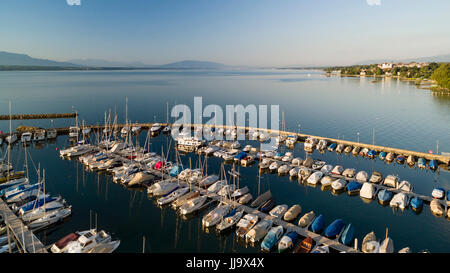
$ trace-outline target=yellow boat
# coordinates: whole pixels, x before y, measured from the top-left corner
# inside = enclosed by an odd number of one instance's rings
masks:
[[[18,171],[20,172],[16,172],[12,174],[11,174],[8,176],[0,178],[0,184],[3,183],[8,182],[8,181],[24,177],[25,173],[24,171]]]

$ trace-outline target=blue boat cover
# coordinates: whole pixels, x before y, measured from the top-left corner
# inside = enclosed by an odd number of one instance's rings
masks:
[[[423,200],[419,198],[415,197],[411,199],[411,203],[410,201],[412,207],[416,209],[420,209],[418,208],[422,207],[423,204]]]
[[[378,197],[380,201],[385,202],[391,199],[393,195],[392,192],[388,191],[384,189],[382,190],[378,193]]]
[[[378,153],[374,150],[370,150],[368,153],[369,156],[376,156],[377,154]]]
[[[320,214],[313,222],[311,226],[311,230],[314,232],[318,232],[323,229],[324,223],[324,218],[322,214]]]
[[[34,209],[40,207],[44,205],[44,203],[48,203],[53,201],[57,199],[56,197],[49,197],[51,196],[44,198],[42,197],[31,202],[25,206],[20,209],[24,212]]]
[[[337,143],[333,143],[328,147],[334,149],[337,147]]]
[[[340,238],[341,243],[345,244],[343,245],[348,245],[353,241],[354,237],[355,230],[352,224],[350,223],[344,230]]]
[[[179,172],[179,168],[178,165],[175,165],[171,170],[169,174],[170,174],[171,177],[175,177],[177,176]]]
[[[242,153],[237,154],[234,158],[239,160],[243,159],[248,155],[244,152],[240,152]]]
[[[351,181],[347,186],[347,190],[350,191],[354,191],[358,190],[362,188],[362,184],[359,183],[354,181]]]
[[[332,238],[338,235],[344,227],[345,225],[343,220],[341,219],[337,219],[334,221],[326,228],[324,233],[326,237]]]

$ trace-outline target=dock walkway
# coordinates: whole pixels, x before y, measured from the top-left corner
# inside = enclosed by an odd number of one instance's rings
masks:
[[[4,201],[0,199],[0,214],[6,218],[5,223],[7,222],[10,233],[20,245],[19,250],[20,251],[28,253],[48,253],[45,247],[40,241],[34,234],[11,210]]]

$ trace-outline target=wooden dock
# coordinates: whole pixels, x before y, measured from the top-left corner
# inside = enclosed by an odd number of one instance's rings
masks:
[[[0,199],[0,214],[4,216],[7,221],[5,220],[5,224],[7,222],[8,228],[10,232],[10,236],[14,237],[15,241],[19,244],[19,251],[27,253],[49,253],[44,246],[40,241],[28,227],[24,225],[22,221],[14,214],[4,201]]]

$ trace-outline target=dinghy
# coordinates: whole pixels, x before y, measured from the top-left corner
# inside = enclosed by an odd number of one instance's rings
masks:
[[[329,145],[328,148],[329,151],[332,152],[336,149],[337,145],[337,143],[333,143]]]
[[[310,253],[315,244],[315,242],[311,237],[307,237],[299,243],[297,247],[294,249],[293,253]]]
[[[396,158],[396,162],[399,164],[404,164],[405,160],[405,157],[402,155],[398,155]]]
[[[300,181],[306,181],[304,180],[308,179],[312,172],[309,168],[305,167],[300,167],[298,177]]]
[[[338,153],[342,153],[345,147],[345,145],[343,144],[339,144],[336,149],[337,154]]]
[[[333,170],[333,166],[331,165],[325,165],[319,170],[325,175],[331,174],[329,173]]]
[[[413,155],[409,155],[407,159],[407,164],[410,166],[414,166],[415,164],[415,157]]]
[[[372,159],[376,157],[377,156],[377,152],[374,150],[370,150],[367,155],[368,155],[369,158]]]
[[[329,187],[331,187],[332,182],[336,179],[333,179],[333,178],[329,176],[326,176],[322,178],[320,182],[321,184],[323,189],[325,189]]]
[[[395,156],[394,154],[395,153],[389,152],[386,156],[385,160],[388,162],[392,162],[393,161]]]
[[[332,189],[332,192],[335,193],[343,191],[347,183],[346,180],[342,179],[338,179],[334,181],[333,181],[331,185]]]
[[[311,167],[314,170],[320,170],[326,163],[325,161],[315,160],[317,161],[313,161],[313,163]]]
[[[385,160],[387,153],[383,151],[381,152],[380,152],[379,156],[380,160]]]
[[[352,151],[353,147],[351,146],[346,146],[344,150],[344,152],[348,154],[349,153]]]
[[[355,146],[352,151],[352,153],[355,157],[356,156],[359,154],[360,148],[359,146]]]
[[[421,170],[422,169],[426,168],[426,160],[423,158],[419,158],[418,161],[418,166]]]

